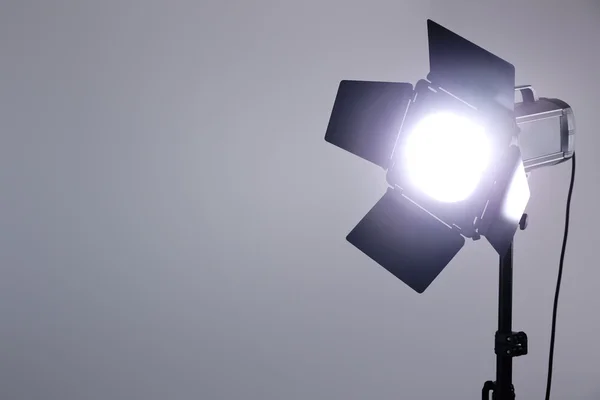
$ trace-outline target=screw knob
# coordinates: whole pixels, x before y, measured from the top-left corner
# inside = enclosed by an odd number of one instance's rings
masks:
[[[524,213],[521,218],[519,222],[519,226],[520,230],[524,230],[527,228],[528,224],[528,214]]]

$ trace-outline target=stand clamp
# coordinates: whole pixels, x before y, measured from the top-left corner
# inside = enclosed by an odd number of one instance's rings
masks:
[[[496,332],[495,339],[495,354],[501,356],[516,357],[528,354],[528,342],[526,332],[518,332],[504,333]]]
[[[496,383],[492,381],[486,381],[482,390],[482,400],[490,400],[490,393],[491,395],[491,400],[496,400],[495,389],[496,391]],[[511,390],[510,395],[509,395],[511,399],[515,399],[514,387],[511,383]]]

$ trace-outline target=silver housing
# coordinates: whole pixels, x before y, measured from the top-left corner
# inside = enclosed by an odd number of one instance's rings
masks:
[[[548,98],[538,98],[531,86],[519,86],[514,90],[521,95],[522,101],[515,103],[515,112],[516,120],[519,130],[518,142],[522,152],[525,169],[528,172],[541,167],[553,165],[563,162],[571,158],[574,152],[575,140],[575,120],[572,108],[563,100]]]

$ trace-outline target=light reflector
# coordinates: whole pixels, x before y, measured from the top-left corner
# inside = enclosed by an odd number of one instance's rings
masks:
[[[388,189],[386,193],[349,234],[346,239],[368,256],[418,293],[422,293],[449,263],[464,245],[465,241],[464,237],[428,213],[393,189]]]
[[[326,141],[351,153],[387,169],[393,147],[407,107],[413,92],[413,84],[407,83],[360,81],[345,80],[340,83],[325,136]]]

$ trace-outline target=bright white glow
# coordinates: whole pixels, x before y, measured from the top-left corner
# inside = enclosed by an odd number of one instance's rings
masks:
[[[491,152],[491,144],[483,127],[466,117],[447,112],[442,112],[428,115],[418,122],[414,129],[407,138],[404,148],[404,158],[409,178],[415,186],[429,196],[441,202],[458,202],[466,199],[474,192],[490,162]]]
[[[516,224],[520,220],[523,213],[524,212],[530,197],[530,192],[526,174],[525,173],[521,162],[516,174],[512,179],[502,206],[502,216],[506,219]]]

